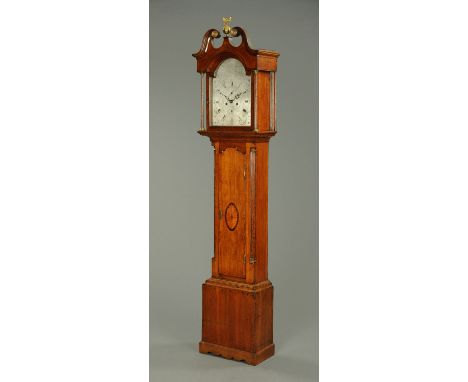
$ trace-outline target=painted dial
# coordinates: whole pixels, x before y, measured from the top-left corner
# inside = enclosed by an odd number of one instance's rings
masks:
[[[236,59],[230,58],[222,62],[217,71],[212,81],[212,125],[217,126],[251,126],[251,85],[250,76],[246,75],[245,70],[241,62]]]

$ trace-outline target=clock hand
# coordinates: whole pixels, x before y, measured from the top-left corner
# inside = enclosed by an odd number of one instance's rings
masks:
[[[228,100],[230,99],[223,93],[218,89],[217,91],[222,95]]]
[[[247,92],[247,90],[245,90],[245,91],[236,95],[235,98],[236,99],[240,98],[241,96]]]

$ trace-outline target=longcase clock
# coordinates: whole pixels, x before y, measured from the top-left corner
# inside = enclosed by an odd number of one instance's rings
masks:
[[[270,138],[276,134],[276,74],[278,53],[273,51],[252,49],[249,45],[245,31],[240,27],[229,27],[228,19],[224,18],[223,39],[217,48],[212,42],[222,36],[215,28],[205,32],[200,50],[193,55],[197,61],[197,70],[201,75],[201,126],[198,134],[209,137],[214,148],[214,256],[212,260],[212,276],[202,285],[202,339],[199,345],[199,352],[210,353],[230,359],[242,360],[251,365],[256,365],[274,354],[273,331],[273,287],[268,278],[268,148]]]

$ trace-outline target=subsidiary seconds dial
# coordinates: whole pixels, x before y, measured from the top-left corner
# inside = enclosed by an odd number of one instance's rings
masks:
[[[250,76],[246,75],[243,65],[237,59],[226,59],[219,67],[213,79],[211,111],[212,111],[212,125],[217,126],[247,126],[251,125],[251,89]]]

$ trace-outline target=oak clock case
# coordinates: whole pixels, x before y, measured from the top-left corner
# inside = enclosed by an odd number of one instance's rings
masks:
[[[268,278],[268,149],[269,139],[276,134],[276,74],[278,53],[273,51],[251,49],[245,31],[240,27],[229,28],[225,24],[222,44],[216,48],[212,41],[222,36],[215,28],[205,32],[200,50],[193,55],[197,61],[197,69],[201,77],[201,117],[199,134],[209,138],[214,149],[214,254],[211,265],[211,277],[202,284],[202,338],[198,348],[201,353],[209,353],[255,365],[274,355],[273,330],[273,287]]]

